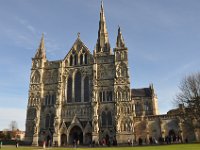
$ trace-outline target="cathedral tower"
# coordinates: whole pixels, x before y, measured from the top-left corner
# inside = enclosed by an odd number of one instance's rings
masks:
[[[44,41],[44,35],[42,35],[42,36],[39,47],[37,50],[34,58],[32,58],[32,65],[30,81],[30,85],[28,103],[27,113],[26,126],[26,131],[25,135],[26,141],[32,142],[32,145],[38,146],[39,127],[40,121],[40,116],[41,106],[43,99],[43,90],[44,86],[42,82],[44,64],[46,61],[46,55]]]
[[[103,3],[101,3],[100,16],[100,17],[97,42],[96,47],[94,51],[94,62],[93,66],[94,76],[94,83],[93,90],[95,97],[93,103],[93,107],[97,110],[94,110],[94,112],[98,112],[98,114],[94,113],[93,116],[94,120],[93,123],[94,127],[96,121],[98,128],[98,130],[93,132],[93,138],[94,140],[98,140],[104,138],[108,139],[115,136],[115,113],[114,86],[114,79],[115,73],[114,56],[111,51],[106,24],[105,16],[104,12]]]
[[[115,60],[115,68],[116,72],[115,77],[114,86],[116,106],[115,108],[116,116],[115,115],[116,123],[116,127],[117,139],[121,141],[124,137],[128,138],[131,138],[133,134],[133,127],[132,129],[133,124],[134,106],[131,100],[130,85],[129,73],[128,66],[128,49],[125,45],[125,44],[120,27],[119,26],[116,44],[116,48],[114,48]],[[128,135],[126,136],[123,135]]]

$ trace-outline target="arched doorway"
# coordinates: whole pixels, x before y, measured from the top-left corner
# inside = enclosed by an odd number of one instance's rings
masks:
[[[61,146],[63,146],[67,145],[67,138],[66,134],[62,134],[61,137]]]
[[[172,128],[169,132],[168,137],[169,135],[170,141],[171,142],[175,142],[176,140],[176,134],[174,130]]]
[[[69,139],[69,144],[73,144],[73,141],[76,141],[76,143],[79,139],[79,143],[82,144],[83,144],[83,133],[80,127],[79,126],[75,126],[70,130]]]

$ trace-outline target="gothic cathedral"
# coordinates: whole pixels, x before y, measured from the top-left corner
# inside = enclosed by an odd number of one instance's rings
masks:
[[[139,137],[148,140],[152,137],[157,138],[167,136],[171,130],[174,134],[179,134],[179,130],[183,128],[180,119],[178,120],[176,116],[162,115],[158,115],[157,98],[152,83],[149,87],[140,89],[130,89],[130,81],[128,61],[128,51],[119,26],[115,49],[112,50],[110,46],[106,24],[103,4],[101,4],[98,34],[96,46],[92,54],[81,40],[79,35],[75,42],[63,60],[55,61],[49,61],[46,57],[44,35],[42,36],[40,44],[35,55],[32,59],[32,65],[30,79],[30,84],[27,111],[25,140],[33,145],[37,145],[44,141],[48,144],[56,144],[61,147],[68,144],[72,144],[74,140],[78,141],[82,144],[88,144],[93,141],[98,142],[104,140],[107,142],[117,141],[119,143],[127,142],[128,138],[137,141]]]

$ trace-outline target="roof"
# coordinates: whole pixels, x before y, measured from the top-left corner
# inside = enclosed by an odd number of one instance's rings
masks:
[[[152,92],[151,88],[142,88],[140,89],[131,89],[131,97],[151,97],[153,92]]]

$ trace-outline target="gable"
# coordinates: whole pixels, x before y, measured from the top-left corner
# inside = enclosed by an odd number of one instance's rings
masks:
[[[68,66],[70,62],[70,58],[73,54],[73,56],[76,55],[77,59],[80,58],[81,54],[86,54],[88,58],[88,60],[91,60],[89,61],[93,60],[93,57],[89,50],[86,46],[81,40],[79,36],[74,43],[70,50],[65,57],[63,61],[65,62],[65,66]]]

